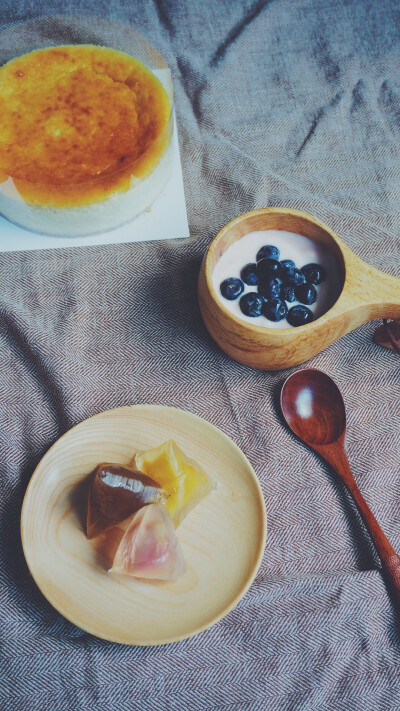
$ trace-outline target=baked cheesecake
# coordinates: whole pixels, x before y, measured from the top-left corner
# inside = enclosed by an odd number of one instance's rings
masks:
[[[151,205],[164,186],[169,176],[172,156],[171,140],[172,114],[170,98],[158,78],[139,60],[114,49],[89,45],[71,45],[37,50],[14,59],[0,68],[0,212],[11,221],[35,231],[48,234],[73,236],[108,230],[130,220]]]

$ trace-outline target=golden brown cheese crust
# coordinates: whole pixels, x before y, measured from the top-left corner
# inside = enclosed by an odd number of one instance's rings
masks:
[[[38,50],[12,60],[0,69],[0,183],[11,177],[19,193],[29,203],[59,207],[86,205],[103,200],[112,194],[130,188],[132,176],[143,178],[151,173],[168,145],[171,107],[168,96],[158,79],[138,60],[116,50],[88,45],[77,45]]]

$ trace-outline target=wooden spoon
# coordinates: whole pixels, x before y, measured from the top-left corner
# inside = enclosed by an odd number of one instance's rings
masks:
[[[343,481],[353,497],[382,562],[382,567],[388,581],[400,599],[400,558],[392,547],[363,497],[352,474],[345,449],[346,417],[344,401],[338,387],[328,375],[315,369],[305,369],[296,372],[285,381],[281,393],[281,409],[286,422],[295,434],[328,462]]]

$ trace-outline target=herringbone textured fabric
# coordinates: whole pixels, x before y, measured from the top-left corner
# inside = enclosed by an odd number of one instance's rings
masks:
[[[262,373],[236,364],[217,349],[200,321],[195,284],[202,255],[218,228],[241,211],[265,205],[286,205],[312,212],[330,225],[359,255],[377,267],[400,276],[399,161],[400,114],[399,53],[400,16],[398,0],[228,0],[136,2],[68,0],[46,3],[46,11],[98,12],[134,23],[164,55],[173,73],[191,239],[183,241],[0,255],[0,265],[1,629],[0,708],[9,711],[204,711],[221,709],[265,711],[382,711],[400,709],[400,615],[388,596],[373,551],[355,509],[327,468],[284,429],[277,413],[277,396],[286,372]],[[23,495],[35,465],[56,438],[80,420],[110,407],[145,402],[186,407],[221,428],[245,451],[260,478],[268,509],[269,539],[260,572],[249,593],[227,618],[195,639],[162,648],[124,648],[90,637],[62,618],[44,599],[29,576],[20,545],[19,518]],[[343,338],[311,362],[332,375],[343,392],[349,416],[349,454],[359,485],[395,547],[400,548],[399,358],[372,343],[373,323]],[[0,0],[1,23],[34,16],[40,5],[33,0]]]

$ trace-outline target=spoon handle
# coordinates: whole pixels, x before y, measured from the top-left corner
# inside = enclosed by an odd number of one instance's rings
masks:
[[[321,455],[334,469],[346,485],[356,504],[381,560],[383,570],[388,581],[400,600],[400,558],[388,540],[381,527],[365,500],[353,476],[343,442],[339,441],[326,445],[315,446],[315,448]]]
[[[400,597],[400,556],[395,553],[388,558],[384,560],[382,558],[382,567],[385,575],[387,579],[390,583],[392,587],[396,592],[398,597]]]

